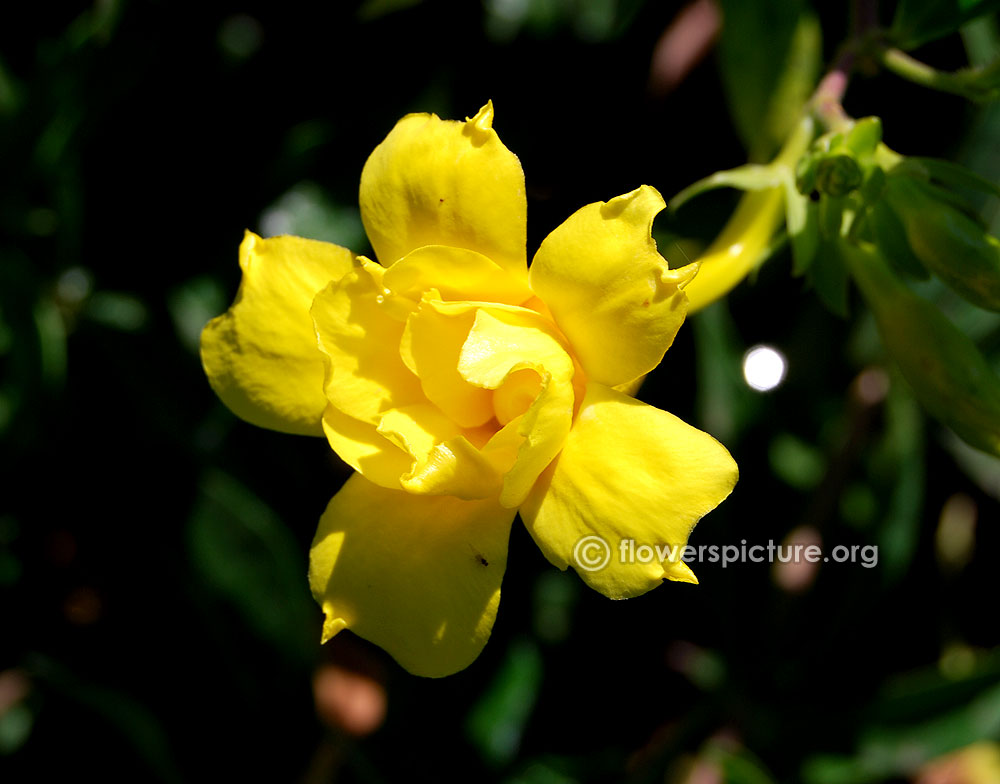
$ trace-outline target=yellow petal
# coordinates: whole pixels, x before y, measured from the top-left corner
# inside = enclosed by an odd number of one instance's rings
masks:
[[[310,553],[310,586],[325,615],[323,642],[345,627],[386,650],[407,670],[420,676],[441,677],[466,668],[478,655],[490,636],[499,601],[513,511],[498,506],[494,501],[463,501],[447,496],[425,496],[383,489],[355,474],[333,498],[322,518]]]
[[[492,126],[493,108],[490,102],[467,122],[444,121],[432,114],[412,114],[403,118],[371,155],[362,172],[360,194],[362,220],[379,261],[388,267],[415,249],[428,245],[445,245],[475,251],[488,257],[510,273],[523,277],[526,265],[526,204],[523,172],[517,158],[502,144]]]
[[[665,579],[695,582],[694,576],[680,558],[694,524],[729,495],[737,479],[737,466],[725,448],[713,438],[669,414],[601,385],[591,383],[572,429],[557,460],[542,474],[520,511],[527,528],[547,558],[562,570],[572,565],[588,585],[613,599],[642,595]],[[651,548],[654,558],[643,564],[641,546]]]
[[[511,275],[486,256],[467,249],[442,246],[425,246],[415,250],[386,270],[383,279],[383,286],[394,294],[407,297],[418,303],[425,292],[433,288],[437,290],[442,300],[472,300],[496,302],[518,305],[533,297],[524,277]]]
[[[415,493],[453,496],[466,500],[497,497],[501,487],[500,472],[466,437],[458,427],[435,406],[423,403],[389,411],[383,416],[377,431],[412,456],[412,467],[399,478],[403,489]]]
[[[350,417],[331,404],[325,409],[322,422],[324,432],[331,447],[342,460],[372,482],[391,489],[401,489],[400,478],[411,470],[412,456],[404,449],[378,431],[375,425]]]
[[[414,493],[453,496],[464,500],[487,499],[497,499],[502,489],[501,469],[498,465],[501,455],[495,461],[489,453],[480,452],[465,436],[458,436],[442,443],[435,444],[401,481],[403,488]]]
[[[472,385],[460,375],[458,367],[462,347],[475,320],[475,309],[471,307],[449,308],[433,300],[425,299],[407,321],[400,348],[403,363],[419,378],[424,395],[461,427],[476,427],[493,419],[492,394],[487,390]]]
[[[578,210],[543,241],[530,268],[530,286],[546,305],[571,344],[589,379],[611,386],[628,383],[656,367],[671,344],[687,312],[687,299],[682,289],[697,271],[693,264],[673,271],[658,252],[650,233],[653,218],[665,205],[659,193],[648,185],[605,203],[595,203]]]
[[[515,462],[505,475],[500,501],[504,506],[513,507],[520,505],[538,476],[559,452],[571,427],[574,403],[573,379],[575,368],[560,339],[550,322],[532,311],[481,307],[476,313],[475,322],[462,348],[458,368],[463,378],[475,385],[493,390],[493,405],[499,422],[504,423],[519,417],[516,433],[522,438]],[[509,449],[510,436],[495,443]]]
[[[382,268],[369,262],[364,267],[360,264],[316,295],[311,312],[320,349],[326,360],[327,371],[323,388],[329,402],[353,418],[376,424],[384,411],[422,401],[423,397],[418,380],[400,360],[399,348],[404,326],[387,311],[383,289],[378,278]]]
[[[234,414],[255,425],[293,434],[322,435],[321,418],[326,405],[323,389],[324,366],[308,311],[315,295],[332,280],[337,280],[351,270],[353,253],[333,244],[289,236],[264,239],[247,231],[239,249],[242,280],[235,301],[227,312],[209,322],[201,336],[201,360],[213,389]]]

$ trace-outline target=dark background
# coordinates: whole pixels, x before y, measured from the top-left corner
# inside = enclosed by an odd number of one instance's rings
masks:
[[[321,616],[306,586],[307,551],[320,513],[348,474],[323,441],[263,431],[236,420],[213,396],[197,360],[197,335],[205,321],[226,308],[238,286],[237,248],[245,227],[266,233],[271,226],[367,251],[356,208],[358,178],[368,154],[405,112],[425,110],[461,120],[492,98],[500,137],[522,162],[528,183],[528,253],[573,210],[650,183],[668,197],[699,177],[746,161],[713,52],[666,96],[650,90],[651,54],[681,3],[538,1],[504,29],[499,11],[518,3],[184,3],[134,2],[21,4],[0,11],[0,769],[4,781],[45,781],[87,773],[113,781],[685,781],[699,760],[734,782],[909,781],[926,759],[1000,733],[1000,635],[996,626],[998,462],[973,453],[924,417],[885,363],[870,318],[856,301],[848,320],[828,313],[779,255],[725,303],[693,317],[639,396],[720,437],[742,468],[738,489],[695,532],[692,544],[781,542],[793,530],[836,544],[879,544],[880,565],[828,564],[791,591],[767,564],[700,565],[700,587],[670,583],[634,601],[611,602],[547,564],[522,527],[515,523],[501,607],[490,644],[470,669],[443,681],[407,675],[385,653],[346,633],[320,649]],[[849,113],[882,115],[889,144],[901,152],[959,158],[996,180],[995,113],[873,73],[856,78],[845,102]],[[313,673],[329,663],[367,675],[370,692],[387,697],[388,714],[377,731],[355,738],[315,706]],[[655,224],[663,254],[679,264],[678,236],[711,239],[736,199],[720,191]],[[758,341],[779,346],[789,359],[788,381],[768,396],[742,384],[739,358]],[[932,292],[994,354],[1000,346],[998,322]],[[847,30],[847,10],[825,6],[821,20],[827,61]],[[922,50],[944,68],[963,64],[962,40],[954,35]],[[890,381],[888,395],[866,405],[855,392],[864,369]]]

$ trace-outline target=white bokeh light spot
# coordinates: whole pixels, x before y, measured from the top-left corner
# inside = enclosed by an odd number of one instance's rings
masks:
[[[744,356],[743,363],[743,373],[747,384],[752,388],[759,391],[770,391],[778,387],[784,381],[787,371],[787,361],[784,355],[774,347],[765,345],[757,345],[748,350]]]

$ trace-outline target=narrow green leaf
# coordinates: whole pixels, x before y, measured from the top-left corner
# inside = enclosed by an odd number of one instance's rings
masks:
[[[919,280],[925,280],[930,276],[928,271],[914,253],[907,239],[905,227],[902,222],[886,201],[882,199],[871,206],[868,217],[873,239],[885,257],[897,270],[906,275]]]
[[[847,271],[833,243],[825,242],[820,244],[807,274],[807,279],[814,289],[822,303],[833,313],[843,318],[849,316],[848,301],[848,278]]]
[[[907,157],[907,163],[911,162],[922,167],[932,179],[943,185],[950,187],[957,187],[988,194],[993,196],[1000,197],[1000,185],[985,178],[965,167],[947,160],[923,157],[911,157]]]
[[[880,446],[884,473],[892,477],[892,491],[879,525],[878,540],[880,556],[879,569],[887,583],[893,584],[907,574],[919,540],[923,507],[925,476],[926,471],[923,421],[916,402],[899,380],[890,385],[885,407],[886,430],[883,442]]]
[[[671,199],[669,205],[670,210],[676,210],[690,199],[712,189],[723,187],[730,187],[745,191],[755,191],[775,187],[782,184],[784,176],[783,168],[771,165],[747,164],[736,168],[717,172],[702,179],[685,188]]]
[[[785,198],[786,216],[786,229],[791,243],[793,259],[793,275],[800,276],[812,265],[820,239],[817,205],[799,191],[789,170],[782,184]]]

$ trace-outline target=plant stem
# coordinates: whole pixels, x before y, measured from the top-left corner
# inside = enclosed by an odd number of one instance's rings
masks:
[[[812,111],[822,124],[829,130],[837,130],[851,122],[850,118],[844,110],[842,104],[842,100],[848,84],[850,71],[853,66],[855,57],[853,48],[846,48],[832,68],[821,80],[810,102]]]
[[[881,65],[899,76],[920,85],[934,89],[959,95],[974,100],[988,100],[996,96],[997,87],[990,85],[1000,71],[1000,59],[982,68],[968,68],[953,72],[939,71],[916,59],[896,47],[881,46],[876,51],[876,55]]]
[[[866,51],[873,34],[878,28],[878,0],[855,0],[852,4],[852,35],[841,47],[830,69],[820,82],[810,101],[810,109],[820,122],[829,130],[839,130],[852,121],[844,110],[842,104],[851,73],[857,63],[859,53]]]

